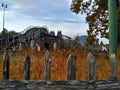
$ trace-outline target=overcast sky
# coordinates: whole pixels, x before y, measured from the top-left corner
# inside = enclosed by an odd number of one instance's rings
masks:
[[[20,32],[24,30],[26,28],[31,25],[34,26],[47,26],[49,30],[49,31],[54,30],[56,32],[60,30],[61,30],[64,35],[66,35],[73,36],[78,34],[81,35],[86,34],[86,31],[88,27],[88,25],[85,20],[85,15],[80,15],[82,14],[77,15],[70,11],[70,7],[71,3],[72,0],[0,0],[0,4],[3,3],[7,4],[8,6],[7,10],[6,8],[5,28],[7,28],[9,30],[14,30],[18,32]],[[0,31],[2,31],[2,27],[3,23],[2,24],[3,18],[3,9],[4,8],[0,7]]]

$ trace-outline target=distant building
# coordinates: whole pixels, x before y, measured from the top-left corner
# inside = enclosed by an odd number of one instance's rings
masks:
[[[63,42],[63,47],[67,50],[69,50],[70,49],[71,37],[66,36],[62,36]]]

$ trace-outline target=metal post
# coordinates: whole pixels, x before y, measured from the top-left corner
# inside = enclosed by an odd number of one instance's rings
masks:
[[[117,20],[117,7],[116,3],[117,5],[117,0],[108,0],[108,4],[109,16],[109,55],[112,55],[110,54],[116,53],[117,49],[118,41],[118,33]]]
[[[5,19],[5,7],[2,8],[4,8],[3,13],[3,29],[4,31]]]
[[[4,31],[5,21],[5,10],[7,7],[7,3],[6,6],[3,2],[2,4],[3,10],[3,29]]]

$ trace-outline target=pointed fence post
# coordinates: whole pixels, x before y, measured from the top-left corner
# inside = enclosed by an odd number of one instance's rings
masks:
[[[111,69],[111,73],[110,71],[111,77],[111,79],[116,79],[116,59],[115,54],[111,54],[110,59],[110,63],[111,67],[110,65]]]
[[[44,80],[50,80],[51,76],[51,72],[50,74],[51,70],[51,66],[50,68],[51,62],[51,57],[49,51],[47,51],[45,55],[44,62]]]
[[[26,80],[30,80],[30,59],[29,55],[27,55],[24,61],[24,72],[23,79]]]
[[[89,80],[96,80],[96,67],[95,56],[89,52],[88,57],[87,55],[89,67]]]
[[[75,79],[76,75],[76,55],[69,55],[67,63],[68,64],[67,67],[67,80],[75,80],[76,78]]]
[[[9,65],[10,67],[9,56],[8,51],[6,50],[3,57],[4,64],[3,67],[3,72],[4,80],[8,80],[9,78]]]

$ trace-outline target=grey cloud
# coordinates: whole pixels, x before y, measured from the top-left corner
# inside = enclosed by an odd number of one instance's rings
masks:
[[[16,16],[20,16],[16,18],[26,19],[24,20],[28,19],[32,19],[38,21],[40,20],[50,22],[57,23],[55,22],[59,23],[63,22],[70,23],[78,23],[82,20],[83,22],[83,18],[80,17],[79,19],[78,17],[79,21],[76,21],[75,18],[76,16],[70,13],[69,7],[69,3],[67,3],[71,1],[68,0],[6,0],[6,1],[11,3],[12,10]]]

